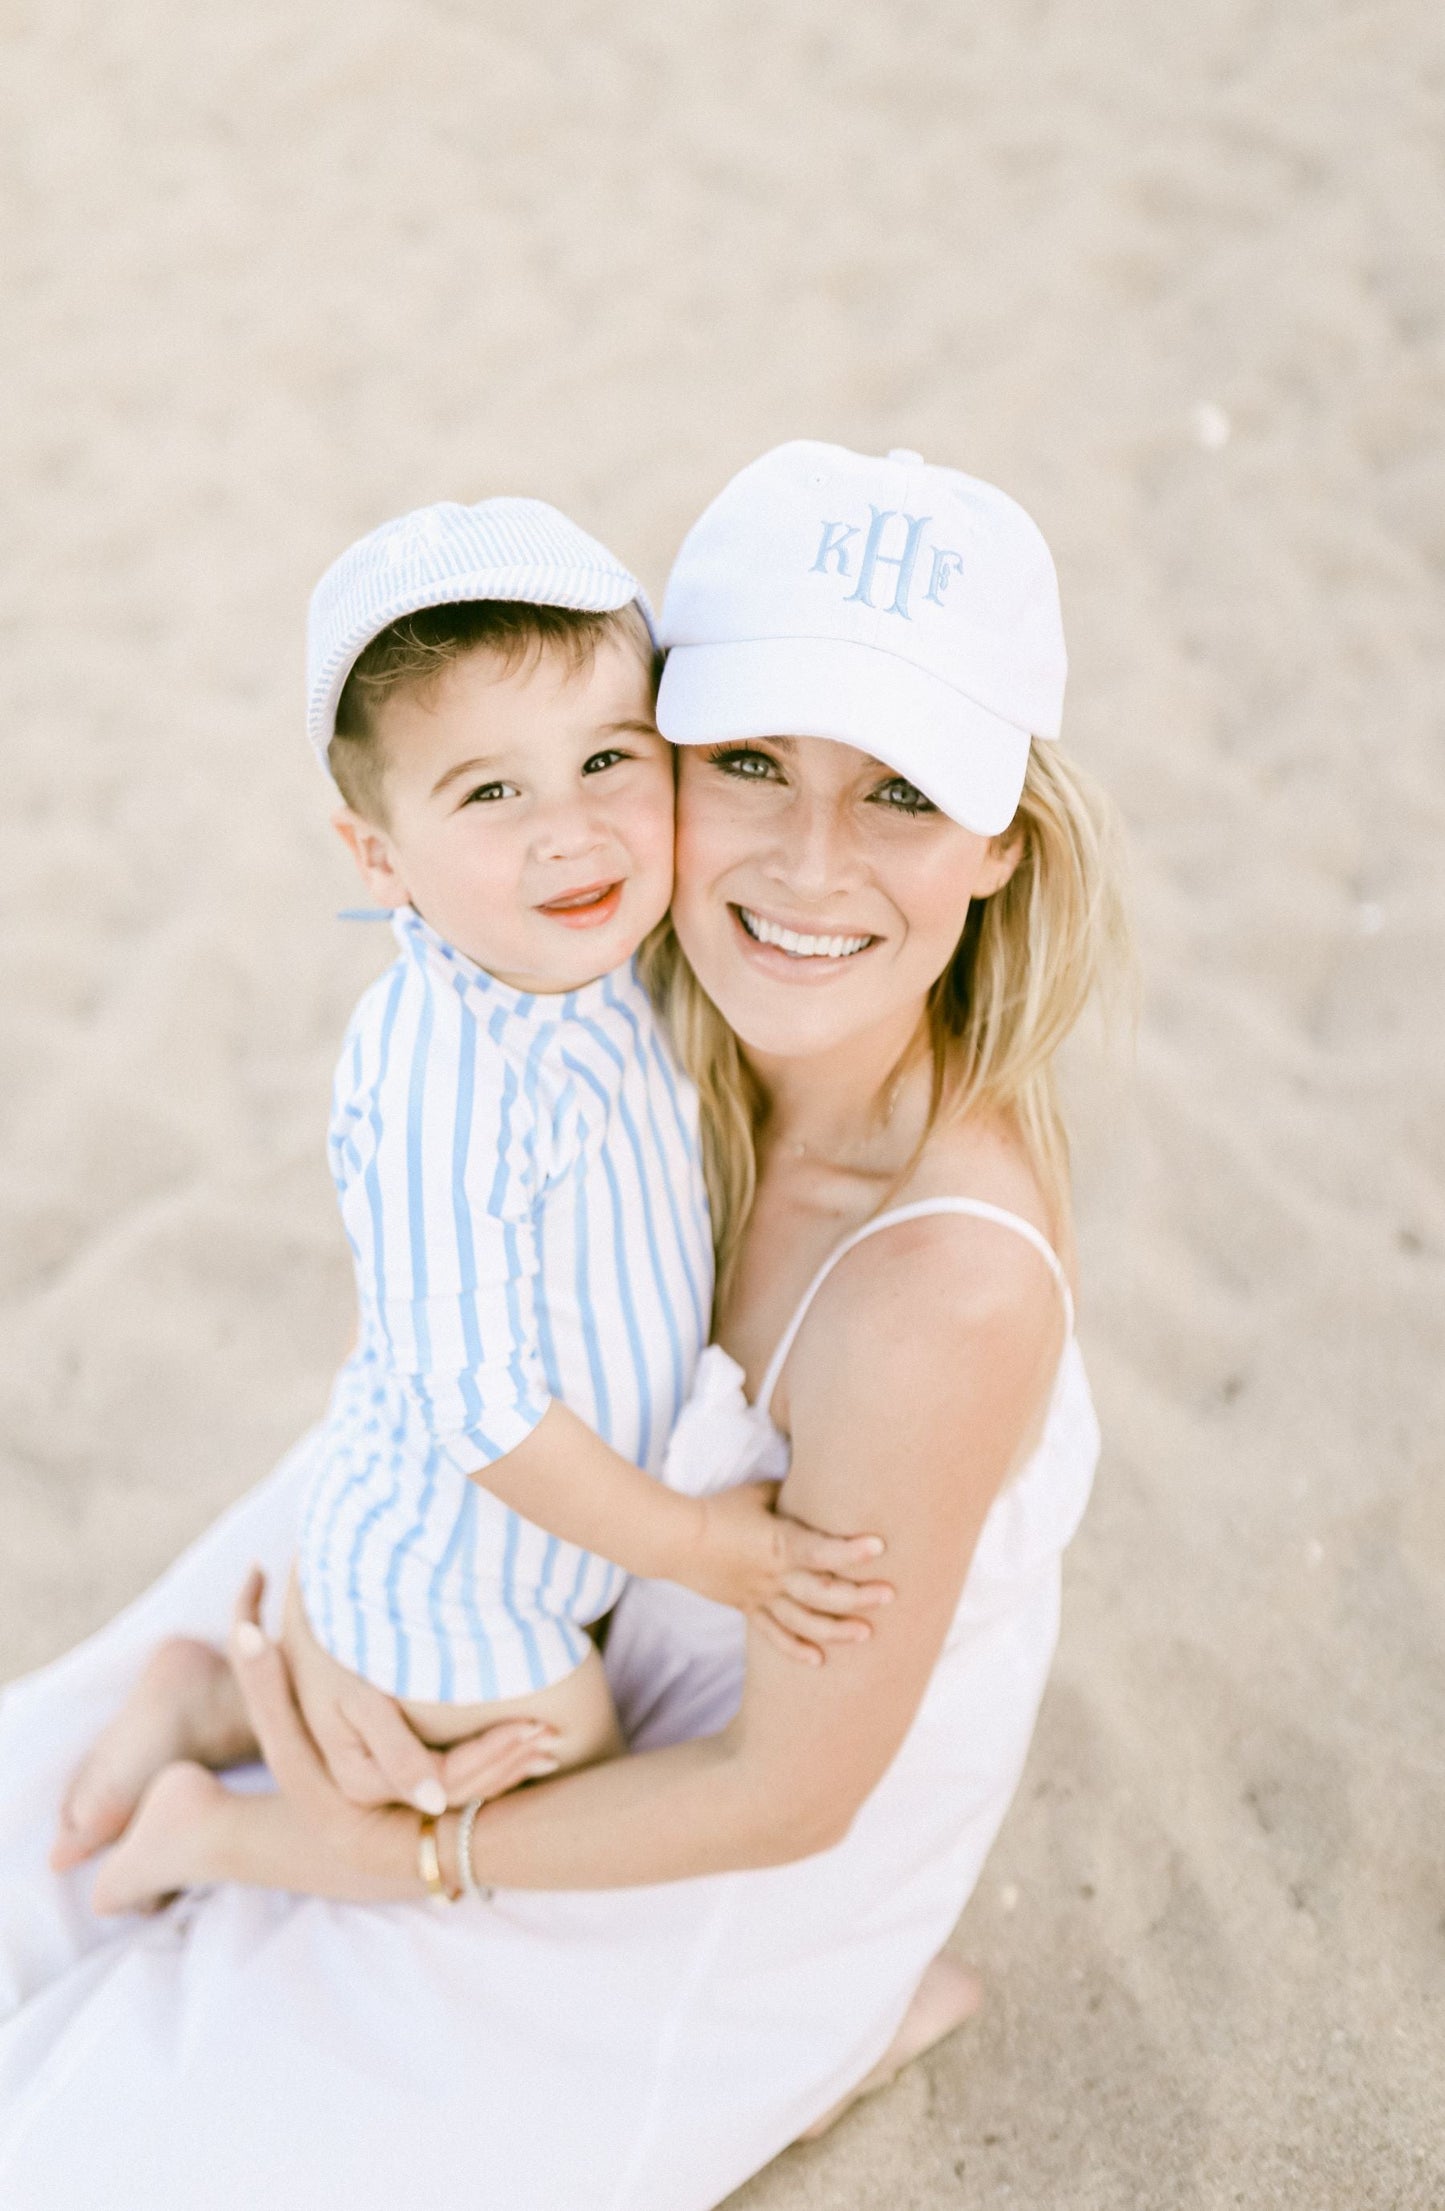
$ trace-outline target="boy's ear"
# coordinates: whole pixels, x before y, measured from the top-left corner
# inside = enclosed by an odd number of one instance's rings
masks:
[[[1024,845],[1023,835],[1014,827],[991,839],[973,895],[980,898],[990,896],[1003,888],[1013,875],[1023,855]]]
[[[398,908],[410,902],[410,892],[397,868],[391,840],[383,830],[350,808],[342,806],[332,817],[334,827],[351,852],[365,884],[379,905]]]

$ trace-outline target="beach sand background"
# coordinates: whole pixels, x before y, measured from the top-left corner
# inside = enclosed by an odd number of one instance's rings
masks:
[[[1117,792],[1130,825],[1146,1002],[1135,1069],[1074,1055],[1085,1340],[1108,1439],[1094,1507],[1070,1561],[1064,1644],[1023,1788],[956,1942],[989,1982],[986,2014],[817,2147],[794,2151],[735,2198],[740,2211],[1438,2206],[1444,2203],[1445,1063],[1442,674],[1445,543],[1445,17],[1422,0],[1003,1],[1003,5],[410,0],[196,9],[172,0],[6,0],[0,92],[5,337],[0,1232],[0,1674],[54,1655],[134,1593],[316,1414],[349,1331],[349,1270],[321,1152],[330,1064],[347,1011],[390,939],[332,918],[354,894],[301,733],[302,614],[313,577],[356,532],[415,502],[514,490],[554,498],[661,584],[679,533],[734,468],[788,435],[913,448],[1005,483],[1039,518],[1059,555],[1073,655],[1067,738]]]

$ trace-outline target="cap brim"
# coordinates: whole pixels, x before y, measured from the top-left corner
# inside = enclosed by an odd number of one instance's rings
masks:
[[[912,783],[955,821],[979,835],[998,835],[1011,824],[1022,791],[1032,737],[912,663],[854,640],[760,639],[673,647],[665,663],[657,708],[658,727],[672,743],[693,745],[766,737],[809,736],[847,743],[879,760]]]
[[[336,711],[350,673],[367,646],[388,627],[410,615],[446,605],[489,600],[550,606],[586,613],[612,613],[636,602],[655,645],[658,625],[646,593],[632,578],[620,578],[615,585],[585,577],[584,586],[559,593],[555,576],[547,567],[516,567],[450,575],[409,587],[403,580],[393,597],[369,605],[360,618],[338,639],[322,669],[312,676],[307,731],[323,766],[334,731]]]

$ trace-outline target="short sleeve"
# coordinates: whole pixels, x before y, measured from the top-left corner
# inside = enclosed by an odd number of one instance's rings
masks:
[[[551,1401],[539,1349],[538,1127],[523,1060],[507,1051],[485,1022],[446,990],[402,972],[387,978],[395,997],[373,1009],[372,1031],[351,1036],[336,1075],[330,1140],[331,1164],[356,1265],[360,1300],[437,1454],[454,1471],[470,1475],[518,1446],[541,1420]]]

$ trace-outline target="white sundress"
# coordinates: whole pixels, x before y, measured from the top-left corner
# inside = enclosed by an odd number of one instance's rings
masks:
[[[425,2201],[457,2211],[710,2211],[868,2072],[890,2042],[924,1969],[951,1932],[1016,1788],[1057,1637],[1061,1555],[1086,1506],[1100,1439],[1071,1322],[1041,1442],[988,1514],[945,1647],[903,1745],[841,1844],[796,1864],[611,1892],[500,1891],[489,1906],[351,1905],[228,1886],[191,1895],[154,1918],[98,1922],[87,1909],[88,1869],[57,1878],[43,1863],[63,1782],[160,1637],[177,1633],[224,1639],[237,1586],[253,1560],[280,1586],[294,1548],[302,1445],[106,1630],[8,1692],[0,1713],[0,2199],[9,2211],[313,2211],[318,2204],[374,2211]],[[744,1665],[741,1618],[670,1584],[633,1582],[614,1613],[606,1660],[625,1727],[639,1749],[718,1730],[736,1710]],[[785,1471],[788,1447],[766,1416],[779,1372],[819,1284],[853,1243],[902,1219],[950,1211],[992,1220],[1035,1244],[1069,1297],[1056,1256],[1029,1223],[972,1200],[939,1200],[884,1214],[839,1246],[809,1288],[751,1407],[736,1363],[710,1347],[674,1437],[667,1478],[695,1493]]]

